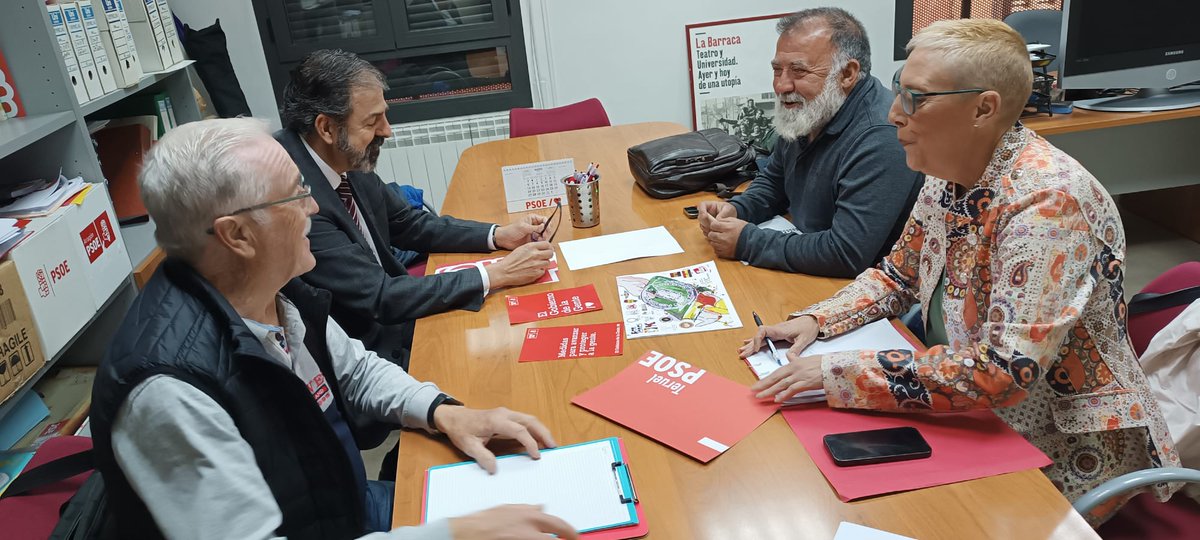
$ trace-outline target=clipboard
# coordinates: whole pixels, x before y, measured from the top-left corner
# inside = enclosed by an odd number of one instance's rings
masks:
[[[583,537],[593,540],[618,540],[643,536],[648,530],[632,479],[623,441],[612,437],[544,450],[541,462],[531,461],[525,453],[497,457],[499,474],[490,477],[472,461],[431,467],[425,474],[421,513],[421,523],[472,513],[504,503],[545,504],[547,513],[555,514],[573,524],[586,523],[579,531]],[[581,481],[590,487],[579,490]]]

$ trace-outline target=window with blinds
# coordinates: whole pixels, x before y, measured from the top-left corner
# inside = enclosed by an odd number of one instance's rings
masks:
[[[278,94],[286,85],[289,72],[310,52],[324,48],[338,48],[359,54],[385,72],[391,88],[384,94],[391,106],[389,117],[394,122],[409,122],[527,107],[532,104],[518,2],[506,0],[265,0],[254,3],[273,83]]]
[[[378,30],[376,25],[377,13],[371,0],[328,2],[317,0],[283,0],[286,16],[286,24],[290,40],[296,43],[316,43],[328,40],[358,38],[377,35]]]
[[[914,34],[934,22],[940,20],[967,18],[988,18],[1002,20],[1014,12],[1035,9],[1062,10],[1062,0],[901,0],[896,3],[896,52],[895,59],[904,59],[904,47]]]
[[[464,26],[484,24],[493,22],[492,4],[491,0],[404,0],[408,23],[408,29],[414,31],[420,31],[452,26]]]

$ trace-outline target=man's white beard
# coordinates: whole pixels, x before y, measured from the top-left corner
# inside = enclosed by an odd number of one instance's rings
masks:
[[[801,137],[806,137],[824,127],[837,113],[846,100],[846,96],[838,85],[837,70],[830,73],[826,78],[824,86],[820,94],[809,103],[798,93],[791,93],[776,97],[775,115],[773,125],[778,135],[789,143]],[[794,109],[786,109],[783,104],[785,100],[799,102],[800,106]]]

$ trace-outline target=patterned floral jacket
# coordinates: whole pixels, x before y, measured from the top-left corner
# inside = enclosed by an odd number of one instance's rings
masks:
[[[945,272],[944,308],[949,346],[935,346],[915,356],[907,351],[864,351],[833,354],[823,357],[824,386],[830,406],[891,411],[944,411],[990,408],[1056,461],[1045,473],[1072,500],[1108,478],[1149,466],[1179,466],[1173,443],[1127,337],[1122,284],[1125,242],[1117,208],[1102,186],[1080,164],[1018,123],[1004,136],[982,178],[971,190],[934,177],[928,177],[900,239],[886,258],[829,299],[792,315],[815,315],[822,339],[838,335],[880,318],[901,315],[919,301],[927,322],[930,299]],[[1165,498],[1169,489],[1159,486],[1155,494]]]

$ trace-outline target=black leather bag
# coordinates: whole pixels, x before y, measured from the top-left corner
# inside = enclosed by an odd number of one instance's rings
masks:
[[[753,177],[756,170],[755,160],[759,150],[716,127],[699,131],[664,137],[628,148],[628,158],[630,169],[638,185],[651,197],[665,199],[702,191],[715,191],[723,197],[731,196],[734,188]]]

